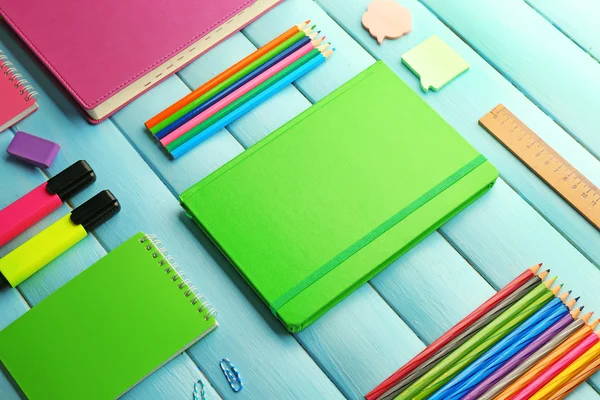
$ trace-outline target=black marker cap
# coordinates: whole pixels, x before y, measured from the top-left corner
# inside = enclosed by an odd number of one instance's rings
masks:
[[[64,201],[75,195],[93,183],[96,179],[95,173],[86,161],[80,160],[70,166],[55,176],[49,179],[47,183],[46,190],[51,194],[56,194]]]
[[[121,207],[119,202],[109,190],[104,190],[93,197],[80,206],[75,209],[71,212],[71,219],[74,224],[82,225],[87,232],[94,229],[101,225],[120,211]]]

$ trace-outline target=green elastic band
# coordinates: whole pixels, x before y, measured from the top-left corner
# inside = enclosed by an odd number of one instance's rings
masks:
[[[411,214],[442,192],[444,191],[482,164],[488,160],[482,155],[479,156],[458,170],[450,176],[387,220],[360,239],[337,255],[294,286],[271,304],[271,311],[275,314],[283,306],[308,287],[342,263]]]

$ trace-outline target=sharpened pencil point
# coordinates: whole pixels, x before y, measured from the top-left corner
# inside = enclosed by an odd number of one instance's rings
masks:
[[[544,285],[549,289],[554,283],[557,279],[559,277],[555,276],[554,277],[545,282]]]
[[[579,296],[574,299],[577,301],[581,300],[580,299],[580,296]]]
[[[539,270],[541,266],[541,263],[537,265],[530,268],[530,270],[534,273],[532,274],[536,274]]]
[[[595,330],[596,328],[600,323],[600,319],[599,319],[590,324],[590,326],[592,330]]]
[[[310,18],[309,20],[307,20],[306,19],[305,24],[309,24],[311,22]]]
[[[587,324],[591,318],[593,314],[593,312],[589,312],[591,313],[588,313],[581,317],[582,321]]]

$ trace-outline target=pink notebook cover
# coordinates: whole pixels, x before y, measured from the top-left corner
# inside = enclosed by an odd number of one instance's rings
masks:
[[[85,109],[92,109],[122,89],[222,24],[226,20],[251,4],[256,0],[104,0],[100,1],[60,0],[30,2],[22,0],[3,0],[0,6],[0,13],[32,50],[80,104]]]
[[[8,69],[11,67],[0,60],[0,133],[37,109],[36,101],[24,87],[21,81]]]

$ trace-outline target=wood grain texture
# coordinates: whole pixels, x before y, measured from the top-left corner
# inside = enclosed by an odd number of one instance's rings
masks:
[[[464,40],[533,101],[569,132],[597,157],[600,157],[600,137],[597,133],[597,128],[600,124],[600,116],[596,111],[600,106],[600,101],[597,94],[600,90],[600,64],[583,51],[574,43],[522,0],[507,0],[500,3],[491,1],[463,0],[460,7],[455,7],[454,3],[443,0],[420,0],[426,5]]]
[[[577,44],[581,48],[597,60],[600,61],[600,24],[598,24],[598,17],[600,14],[600,2],[593,0],[580,0],[576,1],[562,0],[524,0],[531,6],[542,15],[558,29]]]
[[[349,398],[358,399],[530,264],[542,260],[559,274],[591,309],[600,310],[600,298],[592,290],[600,274],[593,264],[600,265],[599,233],[476,124],[478,119],[501,101],[597,184],[600,180],[600,162],[558,125],[535,105],[544,101],[555,107],[562,119],[572,123],[578,113],[558,106],[577,94],[575,89],[565,92],[568,99],[556,98],[562,85],[535,86],[549,76],[539,77],[523,90],[532,101],[511,84],[517,79],[529,80],[531,65],[491,52],[502,60],[489,62],[478,46],[475,52],[416,0],[400,2],[412,11],[414,30],[406,36],[379,46],[359,24],[368,0],[288,0],[150,91],[98,126],[89,126],[57,86],[4,27],[0,27],[0,44],[42,95],[41,110],[20,124],[22,129],[57,141],[64,147],[48,174],[53,175],[77,159],[87,158],[99,174],[98,184],[73,200],[74,207],[101,189],[110,188],[124,205],[122,213],[28,281],[17,289],[0,289],[0,328],[28,310],[26,299],[33,305],[138,230],[158,234],[189,276],[219,311],[220,328],[135,387],[125,398],[140,399],[188,399],[198,376],[210,385],[210,398],[323,399]],[[175,196],[198,181],[372,64],[377,59],[383,59],[423,98],[499,168],[503,178],[494,189],[439,232],[431,236],[296,337],[288,334],[233,268],[182,211]],[[143,122],[292,25],[311,18],[338,50],[324,65],[206,141],[176,162],[168,160],[145,130]],[[471,70],[439,92],[423,95],[416,77],[400,64],[400,55],[434,33],[439,35],[471,64]],[[41,172],[0,158],[0,207],[47,179]],[[217,362],[226,355],[239,367],[247,387],[235,395],[226,383]],[[545,72],[561,72],[569,68],[588,74],[594,69],[578,61],[585,53],[569,42],[575,58],[570,67],[562,60]],[[1,251],[7,250],[67,212],[70,207],[64,206]],[[553,50],[545,46],[530,56],[538,63],[561,54],[566,42],[559,40]],[[508,3],[521,19],[534,21],[545,29],[550,25],[526,5],[522,8]],[[0,398],[18,398],[5,376],[0,375]],[[572,397],[578,399],[600,399],[591,385],[584,385]],[[480,17],[475,28],[468,22],[470,35],[488,38]],[[510,37],[511,44],[523,54],[532,43],[521,43]],[[578,133],[590,125],[579,121],[566,129]],[[583,130],[589,149],[600,142],[589,141],[589,130]],[[10,139],[10,133],[0,135],[0,149]],[[492,21],[492,30],[512,22]],[[589,101],[591,94],[579,93],[578,101]],[[506,71],[493,69],[501,61],[507,63]]]

